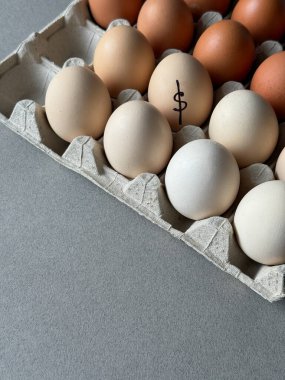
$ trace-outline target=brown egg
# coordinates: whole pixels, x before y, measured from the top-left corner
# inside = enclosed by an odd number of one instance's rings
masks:
[[[229,7],[230,1],[231,0],[184,0],[190,9],[195,20],[197,20],[201,17],[203,13],[210,11],[214,11],[218,12],[222,14],[225,14]]]
[[[103,80],[112,96],[115,97],[124,89],[136,89],[142,93],[146,91],[150,77],[155,67],[155,60],[153,50],[143,34],[138,31],[134,28],[129,26],[117,26],[107,31],[100,40],[95,50],[93,63],[96,74]]]
[[[256,92],[262,96],[271,104],[275,111],[279,120],[285,120],[285,51],[274,54],[261,63],[254,74],[251,82],[250,89]]]
[[[210,74],[212,80],[215,85],[220,85],[225,82],[230,80],[237,81],[243,81],[246,77],[251,67],[255,57],[255,47],[253,39],[247,29],[238,22],[230,20],[223,20],[210,26],[200,37],[194,49],[193,56],[199,60],[203,64]]]
[[[46,94],[45,102],[46,114],[51,127],[55,132],[59,136],[70,143],[75,137],[85,135],[97,138],[102,135],[106,124],[112,109],[110,96],[102,80],[90,70],[86,68],[73,66],[61,70],[51,81]]]
[[[108,27],[109,23],[115,19],[121,18],[126,19],[132,24],[136,22],[139,11],[142,5],[144,0],[92,0],[88,0],[91,13],[97,23],[104,28]]]
[[[165,49],[174,48],[186,51],[190,46],[193,34],[193,18],[190,10],[184,2],[183,0],[147,0],[142,7],[138,17],[137,27],[147,38],[154,50],[156,56],[159,56]]]
[[[234,9],[231,18],[242,23],[250,32],[257,43],[272,39],[275,40],[279,40],[285,33],[285,0],[239,0]]]

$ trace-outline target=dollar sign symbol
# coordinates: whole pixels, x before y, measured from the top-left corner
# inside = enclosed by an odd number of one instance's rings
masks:
[[[184,96],[184,92],[180,91],[180,84],[178,80],[176,80],[177,88],[177,93],[175,93],[173,98],[175,102],[177,102],[179,106],[177,107],[179,108],[173,108],[174,111],[179,112],[179,124],[181,127],[182,123],[182,112],[186,109],[188,104],[187,103],[186,101],[181,100],[181,96],[182,98]]]

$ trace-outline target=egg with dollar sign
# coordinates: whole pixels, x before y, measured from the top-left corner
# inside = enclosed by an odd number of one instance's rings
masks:
[[[148,94],[149,102],[156,106],[169,122],[173,131],[177,131],[186,125],[193,125],[200,126],[208,117],[211,111],[213,100],[213,86],[209,74],[199,61],[189,54],[180,52],[171,54],[165,58],[158,64],[151,77],[148,89]]]

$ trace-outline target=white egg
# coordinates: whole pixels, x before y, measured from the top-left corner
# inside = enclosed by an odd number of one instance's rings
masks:
[[[277,143],[279,131],[277,118],[273,109],[270,104],[259,95],[250,90],[237,90],[227,95],[218,103],[213,112],[210,120],[209,129],[209,134],[210,138],[222,144],[232,152],[241,168],[248,166],[255,163],[261,163],[268,159],[272,153]]]
[[[234,217],[234,226],[236,235],[238,242],[244,253],[254,260],[262,264],[269,265],[285,264],[285,182],[278,180],[274,180],[258,185],[246,194],[239,204]]]
[[[276,177],[281,180],[285,181],[285,149],[284,147],[280,154],[277,161],[275,171]]]
[[[239,188],[240,180],[240,175],[238,165],[232,154],[222,145],[213,141],[201,139],[189,143],[180,148],[171,159],[166,171],[165,182],[167,192],[170,202],[177,211],[188,218],[198,220],[213,216],[217,216],[222,214],[231,206],[235,199]]]

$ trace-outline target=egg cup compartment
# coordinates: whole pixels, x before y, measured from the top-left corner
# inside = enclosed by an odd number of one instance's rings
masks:
[[[51,67],[48,67],[37,59],[37,57],[34,53],[37,41],[32,38],[25,44],[20,46],[18,50],[6,60],[1,63],[0,68],[0,112],[6,119],[10,116],[17,102],[24,99],[29,99],[43,105],[45,100],[45,94],[49,83],[57,71]]]
[[[38,53],[41,51],[40,45],[40,41],[34,33],[11,55],[0,64],[0,120],[17,133],[21,135],[33,143],[40,144],[48,150],[60,156],[66,149],[68,144],[57,136],[53,131],[47,121],[43,105],[44,105],[46,91],[51,80],[58,71],[57,67],[46,60],[42,60]]]
[[[37,103],[31,100],[22,100],[17,103],[9,119],[5,123],[9,128],[53,157],[61,156],[66,150],[68,146],[68,143],[57,136],[51,128],[49,124],[43,107]]]
[[[56,21],[40,31],[39,36],[44,47],[44,56],[60,68],[68,58],[76,57],[81,58],[88,64],[92,63],[95,47],[105,31],[92,21],[87,4],[87,0],[77,0],[72,2],[66,10]]]
[[[285,139],[281,138],[278,147],[268,162],[270,166],[263,164],[256,164],[241,170],[241,187],[235,204],[223,216],[197,221],[187,219],[177,213],[168,200],[164,186],[164,172],[159,175],[143,173],[131,181],[115,171],[108,164],[103,148],[102,139],[97,141],[90,137],[82,136],[75,139],[69,144],[60,139],[51,129],[46,118],[43,106],[46,90],[50,81],[59,70],[59,66],[82,65],[90,63],[97,43],[104,31],[95,25],[91,20],[86,0],[74,0],[64,13],[40,32],[29,37],[14,54],[0,64],[0,120],[8,127],[29,141],[61,164],[83,176],[177,238],[196,250],[221,269],[235,277],[269,301],[274,301],[285,297],[285,265],[274,266],[270,267],[256,263],[246,256],[237,245],[231,223],[237,203],[244,193],[258,184],[274,178],[273,171],[277,153],[285,144]],[[194,126],[186,126],[174,135],[174,151],[189,141],[206,137],[207,124],[204,129]],[[228,93],[241,88],[242,84],[235,82],[228,82],[216,91],[215,96],[216,101]],[[115,107],[131,99],[142,97],[138,92],[129,90],[124,92],[114,103]],[[285,130],[281,124],[281,131]]]
[[[203,14],[198,21],[196,25],[194,36],[194,44],[195,44],[204,31],[209,27],[214,24],[222,20],[223,16],[218,12],[214,11],[208,11]]]

